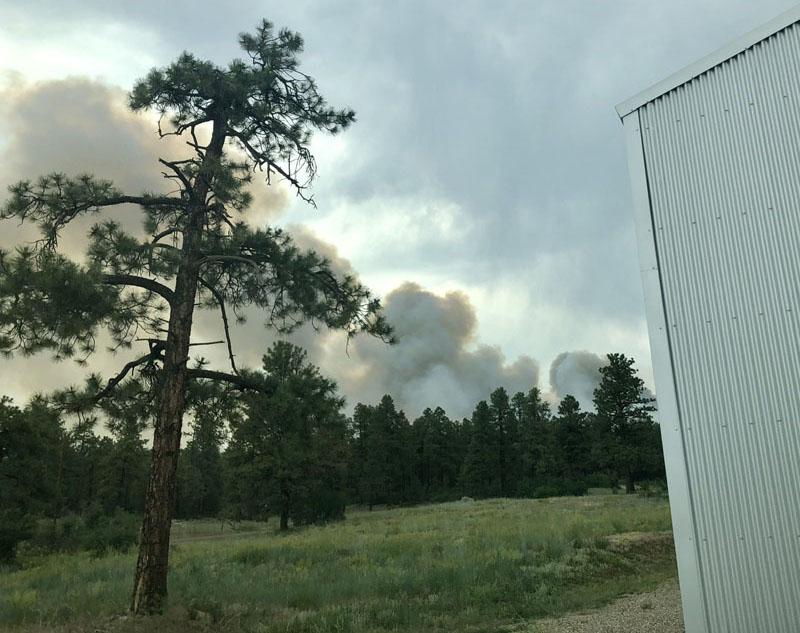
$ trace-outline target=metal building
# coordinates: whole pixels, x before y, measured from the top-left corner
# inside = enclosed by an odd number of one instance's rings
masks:
[[[800,6],[618,106],[627,139],[641,267],[669,487],[686,633],[800,633]]]

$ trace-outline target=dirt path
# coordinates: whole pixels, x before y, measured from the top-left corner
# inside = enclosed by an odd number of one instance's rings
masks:
[[[684,629],[680,595],[677,579],[673,579],[664,583],[653,591],[624,597],[600,609],[581,614],[572,614],[554,619],[540,620],[532,624],[530,629],[526,629],[524,633],[684,633]]]

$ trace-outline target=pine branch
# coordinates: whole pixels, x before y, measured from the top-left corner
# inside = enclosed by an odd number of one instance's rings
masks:
[[[127,374],[139,366],[160,359],[162,347],[153,347],[148,354],[132,361],[128,362],[118,374],[109,380],[105,388],[104,388],[92,397],[93,402],[97,402],[110,395],[119,384],[123,380]]]
[[[232,369],[237,376],[239,373],[235,363],[230,333],[229,323],[225,306],[224,298],[214,287],[201,277],[199,281],[214,297],[220,309],[221,313],[229,356]]]
[[[123,274],[104,274],[102,277],[104,283],[111,285],[126,285],[140,287],[146,289],[159,295],[167,301],[171,305],[175,302],[175,295],[173,290],[162,284],[154,280],[133,275]]]
[[[190,368],[186,370],[188,378],[195,379],[205,379],[225,382],[236,386],[242,390],[247,390],[256,391],[270,395],[274,392],[274,387],[263,381],[253,379],[240,375],[236,375],[218,371],[199,368]]]

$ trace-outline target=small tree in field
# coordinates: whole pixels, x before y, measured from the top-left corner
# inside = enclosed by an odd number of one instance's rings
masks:
[[[345,480],[348,422],[341,411],[345,401],[336,395],[336,383],[320,374],[317,368],[306,361],[306,351],[286,341],[279,341],[272,345],[263,359],[263,373],[254,374],[252,378],[272,381],[277,386],[272,394],[250,393],[243,397],[242,415],[231,421],[231,438],[226,453],[229,466],[235,475],[238,497],[244,507],[260,507],[278,515],[282,532],[288,530],[290,517],[297,524],[341,518],[344,510],[343,491]],[[329,501],[338,497],[338,501],[332,509]]]
[[[313,129],[335,134],[354,122],[353,110],[329,108],[311,78],[297,69],[302,37],[285,29],[275,33],[270,22],[263,21],[254,34],[241,34],[239,41],[248,58],[220,67],[185,53],[165,69],[153,70],[135,85],[128,100],[133,111],[154,110],[160,115],[158,134],[183,136],[191,151],[187,157],[159,158],[159,167],[174,186],[173,193],[131,195],[117,189],[112,182],[87,175],[72,177],[57,173],[13,184],[0,218],[35,223],[41,231],[41,241],[0,255],[0,353],[51,351],[60,359],[78,354],[83,362],[94,351],[98,334],[105,329],[117,349],[145,340],[148,349],[107,380],[93,375],[82,392],[73,394],[71,405],[90,406],[107,397],[136,370],[149,379],[140,382],[153,398],[155,423],[152,458],[132,602],[134,613],[160,612],[165,598],[170,528],[187,385],[196,380],[224,381],[244,389],[269,389],[269,383],[252,380],[237,370],[230,338],[230,313],[238,317],[247,305],[265,309],[268,325],[287,332],[309,320],[347,331],[348,337],[362,331],[387,339],[392,333],[379,312],[379,302],[351,277],[337,278],[326,260],[311,252],[300,252],[285,233],[273,228],[254,230],[239,219],[252,202],[245,187],[255,172],[285,180],[302,199],[312,202],[308,190],[317,169],[308,147]],[[147,239],[127,235],[116,222],[100,221],[88,232],[86,260],[74,263],[59,250],[59,233],[74,219],[122,204],[139,205]],[[218,310],[226,337],[231,368],[226,372],[189,364],[193,316],[196,306]]]

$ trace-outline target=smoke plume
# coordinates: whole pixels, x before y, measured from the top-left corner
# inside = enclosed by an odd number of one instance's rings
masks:
[[[551,365],[549,374],[550,394],[555,408],[566,395],[572,395],[580,402],[582,409],[590,411],[594,409],[593,400],[593,392],[599,384],[601,377],[599,369],[608,364],[606,359],[587,351],[576,351],[574,352],[563,352],[554,359]]]
[[[517,391],[527,391],[538,384],[539,372],[537,363],[529,356],[522,356],[509,364],[499,348],[477,343],[475,337],[477,322],[475,311],[466,294],[456,290],[438,295],[407,281],[385,297],[385,312],[388,320],[395,327],[398,343],[390,348],[367,338],[356,340],[352,346],[357,364],[350,372],[341,372],[339,378],[346,392],[366,402],[375,402],[384,392],[392,395],[398,405],[413,417],[427,407],[442,406],[451,417],[469,416],[479,400],[488,398],[490,392],[501,385],[511,394]]]
[[[375,403],[387,392],[412,419],[426,407],[442,406],[452,418],[470,415],[476,403],[502,385],[512,394],[539,385],[538,363],[526,355],[509,362],[499,348],[476,341],[477,315],[467,295],[459,291],[437,294],[408,281],[385,296],[385,314],[396,330],[398,343],[391,347],[363,335],[348,343],[344,334],[304,327],[287,338],[309,351],[309,360],[338,382],[350,408],[358,402]],[[167,191],[173,186],[162,178],[157,157],[178,158],[187,151],[182,139],[171,137],[159,140],[151,115],[133,114],[125,106],[125,92],[98,82],[80,78],[26,84],[11,76],[0,89],[0,186],[3,190],[15,181],[57,171],[73,175],[88,173],[111,180],[125,192]],[[34,391],[48,391],[81,381],[71,361],[54,364],[46,354],[28,358],[4,359],[0,365],[4,393],[24,402]],[[585,351],[560,354],[550,369],[550,383],[554,399],[571,392],[585,408],[591,408],[591,396],[604,360]],[[232,330],[237,363],[241,367],[260,367],[262,356],[278,334],[264,329],[264,316],[252,309],[245,324]],[[254,206],[245,219],[257,227],[276,220],[288,206],[287,189],[253,182]],[[326,255],[336,273],[356,276],[352,265],[333,246],[301,224],[286,227],[300,247]],[[81,259],[87,230],[98,217],[79,218],[63,234],[61,245],[65,254]],[[218,314],[208,311],[196,314],[194,341],[207,342],[224,338]],[[0,249],[38,238],[36,231],[7,222],[0,224]],[[90,369],[111,377],[128,358],[98,351],[90,361]],[[139,211],[126,206],[112,215],[130,233],[141,234]],[[198,348],[215,366],[224,369],[228,362],[225,345]]]

